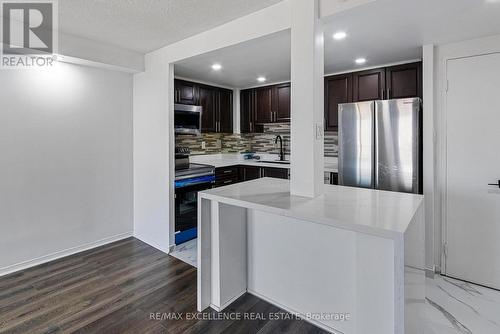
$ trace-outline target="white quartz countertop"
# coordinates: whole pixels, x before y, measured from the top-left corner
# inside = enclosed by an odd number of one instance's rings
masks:
[[[382,191],[330,185],[325,185],[324,195],[316,198],[308,198],[289,194],[290,184],[288,180],[268,178],[254,180],[199,192],[199,197],[231,205],[239,206],[335,227],[346,229],[393,239],[401,238],[417,212],[423,204],[423,196],[419,195]]]
[[[243,165],[265,167],[283,168],[290,169],[290,164],[269,163],[259,162],[259,160],[245,160],[242,154],[236,153],[234,154],[222,154],[200,155],[195,155],[190,157],[190,162],[193,163],[207,164],[217,167],[215,168],[226,167],[236,165]],[[337,173],[338,171],[338,161],[336,157],[325,157],[325,171]],[[256,154],[261,156],[261,160],[273,161],[278,159],[278,155],[270,154]],[[290,156],[286,156],[286,160],[290,160]]]

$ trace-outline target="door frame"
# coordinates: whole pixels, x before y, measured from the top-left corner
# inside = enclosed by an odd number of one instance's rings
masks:
[[[440,264],[438,267],[441,273],[447,275],[446,260],[448,235],[447,198],[447,189],[448,185],[447,181],[448,155],[447,149],[448,145],[448,134],[447,132],[448,120],[447,116],[448,112],[447,93],[448,83],[448,64],[450,61],[492,54],[496,54],[500,53],[500,35],[450,44],[441,47],[437,49],[438,67],[437,73],[438,81],[437,107],[435,116],[437,125],[437,132],[436,137],[438,144],[435,159],[435,166],[437,171],[436,184],[437,193],[441,195],[437,197],[435,220],[441,224],[435,230],[442,235],[435,238],[441,243],[436,248],[435,261],[439,258]]]

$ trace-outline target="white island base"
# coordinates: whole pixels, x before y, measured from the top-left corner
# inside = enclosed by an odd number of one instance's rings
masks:
[[[420,310],[425,298],[423,196],[336,186],[326,186],[325,195],[313,199],[290,195],[288,180],[264,178],[199,193],[198,228],[198,311],[210,307],[220,312],[247,291],[332,333],[359,334],[421,333],[419,324]]]

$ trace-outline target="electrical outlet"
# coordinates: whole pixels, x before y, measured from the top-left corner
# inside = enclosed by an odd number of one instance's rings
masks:
[[[221,149],[222,147],[222,142],[219,138],[216,142],[217,148]]]
[[[206,142],[204,141],[202,141],[201,146],[202,149],[206,149]]]

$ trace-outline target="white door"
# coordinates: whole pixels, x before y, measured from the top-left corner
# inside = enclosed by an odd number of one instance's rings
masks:
[[[446,112],[447,126],[447,165],[446,224],[447,254],[445,262],[447,275],[498,289],[500,289],[500,187],[487,185],[491,183],[497,183],[500,178],[500,54],[490,54],[447,61],[447,70],[448,87]]]

